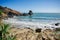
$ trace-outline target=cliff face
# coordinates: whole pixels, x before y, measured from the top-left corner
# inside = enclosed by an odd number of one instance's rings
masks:
[[[31,10],[27,13],[22,13],[17,11],[10,8],[0,6],[0,11],[3,11],[4,15],[7,15],[8,17],[19,16],[29,16],[30,15],[31,16],[33,14]]]
[[[16,16],[23,14],[15,10],[5,7],[0,6],[0,10],[1,10],[6,14],[9,16],[16,15],[14,16],[18,15]]]

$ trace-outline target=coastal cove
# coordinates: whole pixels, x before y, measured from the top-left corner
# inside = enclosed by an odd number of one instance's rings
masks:
[[[60,40],[60,18],[56,16],[59,16],[54,14],[54,15],[55,16],[51,15],[50,14],[49,17],[45,17],[43,16],[42,18],[40,15],[40,17],[36,15],[35,18],[33,15],[37,14],[36,13],[31,16],[15,16],[12,18],[8,18],[7,20],[3,20],[4,23],[9,24],[11,28],[9,28],[11,29],[7,31],[11,34],[8,35],[13,36],[11,35],[15,36],[16,34],[16,40],[50,40],[48,39],[53,40]],[[48,15],[46,15],[44,16],[48,16]],[[51,20],[51,18],[52,18],[52,19]]]
[[[60,40],[60,0],[0,0],[0,40]]]
[[[12,18],[8,18],[8,20],[4,20],[5,22],[10,23],[16,26],[17,24],[17,27],[25,27],[36,28],[34,29],[39,28],[40,28],[44,29],[46,25],[46,29],[47,28],[51,29],[60,27],[60,26],[55,26],[55,22],[56,23],[60,23],[60,16],[59,18],[60,14],[54,13],[49,13],[51,14],[47,13],[33,13],[33,15],[31,16],[16,16]],[[59,25],[60,25],[60,24],[59,24]]]

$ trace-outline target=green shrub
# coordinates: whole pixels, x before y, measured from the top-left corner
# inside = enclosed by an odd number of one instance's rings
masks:
[[[15,40],[15,36],[8,35],[10,33],[8,31],[10,27],[9,27],[9,24],[3,24],[3,25],[0,25],[0,30],[2,33],[1,34],[0,40]],[[8,35],[8,36],[7,35]]]

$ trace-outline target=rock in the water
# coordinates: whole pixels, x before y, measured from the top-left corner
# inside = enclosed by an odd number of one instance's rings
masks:
[[[30,9],[28,14],[31,16],[33,13]]]
[[[55,26],[59,26],[60,23],[56,23]]]

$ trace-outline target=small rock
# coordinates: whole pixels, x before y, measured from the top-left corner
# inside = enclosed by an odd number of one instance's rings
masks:
[[[37,33],[40,33],[42,29],[39,28],[35,30]]]

